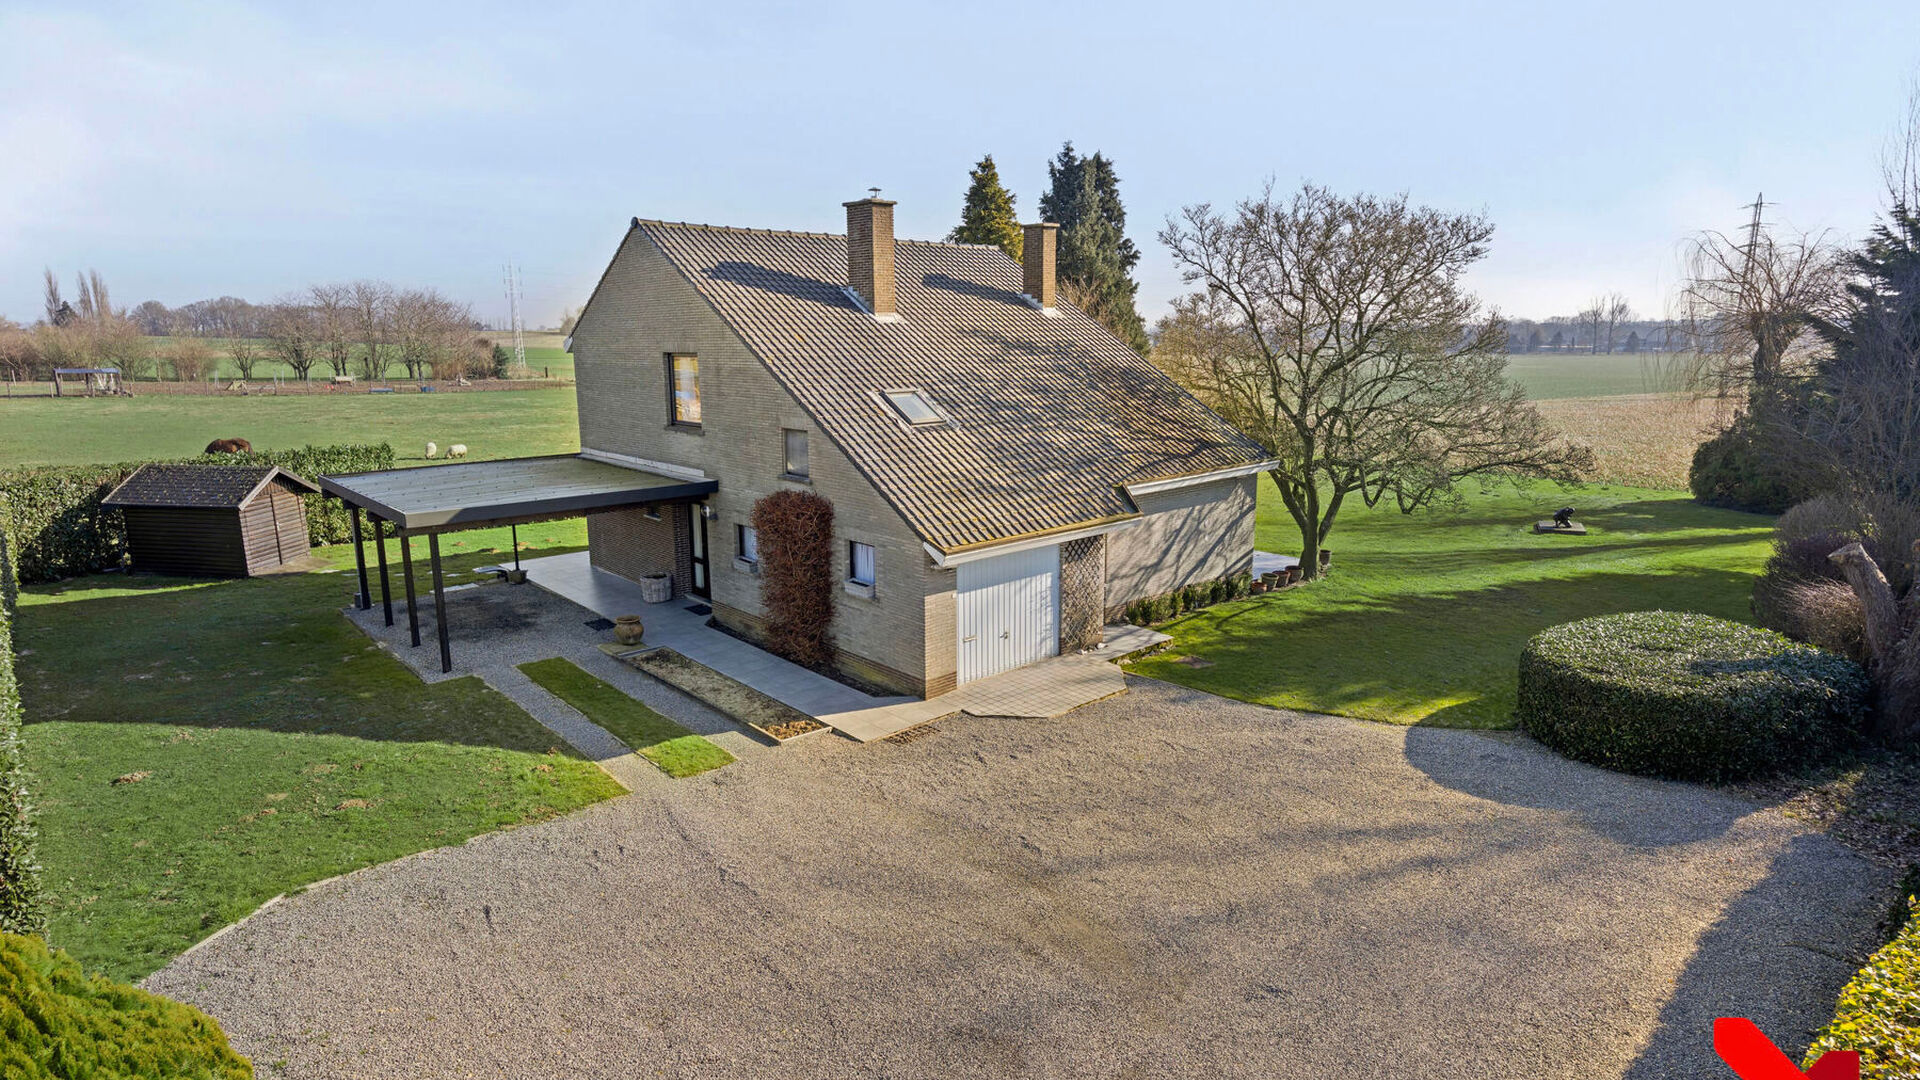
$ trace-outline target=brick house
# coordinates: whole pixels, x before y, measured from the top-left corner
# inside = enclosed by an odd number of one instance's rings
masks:
[[[841,667],[867,682],[923,697],[1064,651],[1099,645],[1104,624],[1131,600],[1250,569],[1256,480],[1267,455],[1085,314],[1055,299],[1056,225],[1027,225],[1025,268],[994,247],[894,239],[892,202],[871,198],[848,203],[846,236],[634,221],[572,331],[583,457],[719,485],[703,504],[610,510],[587,518],[592,564],[627,578],[666,571],[678,592],[710,604],[717,620],[751,639],[763,628],[752,506],[767,493],[800,485],[833,501],[840,578],[833,634]]]

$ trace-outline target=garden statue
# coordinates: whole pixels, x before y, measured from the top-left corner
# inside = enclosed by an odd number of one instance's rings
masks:
[[[1585,536],[1586,527],[1573,521],[1574,507],[1562,507],[1553,513],[1551,520],[1535,521],[1533,531],[1538,534],[1554,534],[1576,536]]]
[[[1558,528],[1571,528],[1573,524],[1572,519],[1574,507],[1563,507],[1556,511],[1553,516],[1554,525]]]

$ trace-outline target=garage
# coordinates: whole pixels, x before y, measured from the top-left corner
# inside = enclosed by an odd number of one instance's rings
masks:
[[[958,682],[963,684],[1057,655],[1060,561],[1057,544],[968,562],[957,566]]]

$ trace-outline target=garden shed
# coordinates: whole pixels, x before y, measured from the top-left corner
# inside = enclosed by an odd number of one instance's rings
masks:
[[[246,577],[266,572],[309,553],[309,536],[302,496],[319,490],[314,484],[277,467],[150,464],[140,467],[103,500],[103,505],[123,512],[133,569],[160,573],[201,576]]]

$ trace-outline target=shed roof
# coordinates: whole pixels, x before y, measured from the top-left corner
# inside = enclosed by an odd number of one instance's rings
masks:
[[[275,466],[228,466],[181,464],[148,464],[140,467],[103,500],[103,505],[118,507],[155,507],[221,509],[242,507],[277,479],[291,488],[305,492],[316,492],[321,490],[312,483]]]
[[[843,235],[741,229],[638,220],[633,225],[655,244],[825,429],[925,540],[946,553],[1138,514],[1125,486],[1244,468],[1266,461],[1269,455],[1089,316],[1067,304],[1043,313],[1023,297],[1023,269],[996,247],[901,239],[894,248],[898,321],[878,321],[855,303],[846,290],[847,240]],[[939,423],[909,424],[884,395],[889,390],[920,390],[944,416]]]
[[[678,478],[574,455],[560,455],[459,463],[319,478],[322,489],[408,531],[442,531],[549,515],[576,514],[598,509],[701,498],[718,488],[714,480]]]

